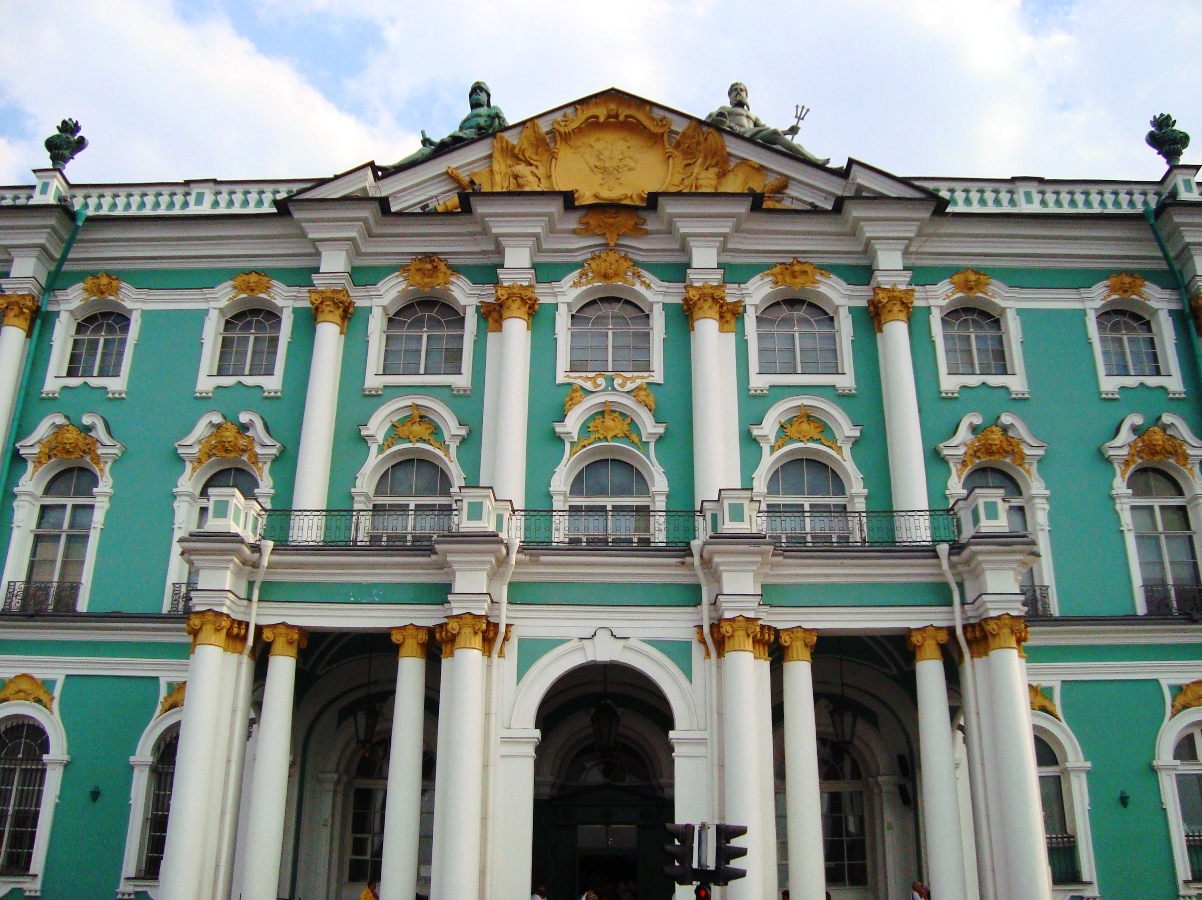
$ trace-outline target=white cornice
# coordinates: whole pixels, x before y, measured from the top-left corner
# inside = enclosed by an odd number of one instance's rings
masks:
[[[1098,662],[1026,663],[1028,680],[1034,684],[1060,680],[1075,681],[1145,680],[1163,680],[1171,683],[1184,684],[1202,678],[1202,661],[1124,661],[1120,662]]]
[[[189,660],[127,658],[119,657],[16,656],[12,655],[0,655],[0,678],[10,678],[17,674],[26,673],[40,679],[74,675],[111,675],[141,677],[163,677],[184,680],[188,672]]]

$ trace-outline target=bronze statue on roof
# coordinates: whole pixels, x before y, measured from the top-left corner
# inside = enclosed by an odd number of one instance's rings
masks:
[[[729,106],[723,106],[708,115],[705,121],[734,132],[750,140],[778,149],[805,160],[822,165],[828,164],[830,159],[820,159],[790,139],[799,132],[799,122],[784,130],[768,126],[750,111],[746,85],[736,81],[728,90]]]
[[[508,124],[501,109],[491,104],[491,93],[486,83],[477,80],[469,90],[470,113],[460,122],[458,129],[438,141],[428,138],[423,129],[421,139],[423,147],[396,163],[392,168],[398,169],[410,166],[457,146],[503,130]]]

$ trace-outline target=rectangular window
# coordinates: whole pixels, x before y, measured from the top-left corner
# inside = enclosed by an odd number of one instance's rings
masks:
[[[796,363],[794,337],[791,332],[760,332],[758,338],[760,371],[764,374],[796,374]]]
[[[827,884],[839,886],[868,886],[868,877],[863,792],[858,790],[842,791],[823,791],[821,795],[822,821]]]

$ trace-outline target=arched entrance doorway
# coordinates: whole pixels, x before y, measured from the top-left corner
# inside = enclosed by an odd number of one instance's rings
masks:
[[[543,698],[536,722],[543,736],[536,754],[532,886],[545,886],[549,900],[574,900],[591,888],[603,900],[663,900],[672,896],[672,883],[662,874],[664,826],[673,817],[673,754],[668,735],[673,719],[667,699],[648,677],[633,669],[616,663],[597,663],[578,668],[561,677]]]

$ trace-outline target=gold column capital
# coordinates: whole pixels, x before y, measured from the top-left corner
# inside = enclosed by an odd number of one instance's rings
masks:
[[[710,627],[719,659],[730,652],[755,652],[755,642],[759,635],[760,619],[738,616],[731,618],[723,618]]]
[[[881,334],[884,324],[893,321],[901,321],[908,324],[915,303],[915,288],[877,286],[873,290],[873,295],[868,302],[868,311],[873,320],[876,332]]]
[[[200,645],[214,646],[225,650],[227,642],[227,633],[236,621],[228,615],[211,610],[206,610],[193,613],[187,619],[185,627],[186,634],[192,637],[192,652]]]
[[[1012,649],[1021,652],[1020,645],[1028,640],[1029,632],[1027,623],[1022,617],[1018,617],[1008,614],[984,619],[980,622],[988,641],[988,649],[990,653],[1003,649]]]
[[[415,658],[424,659],[426,655],[426,647],[429,641],[430,629],[426,627],[412,624],[391,628],[391,641],[398,646],[398,658]]]
[[[489,623],[485,617],[469,613],[464,613],[448,617],[446,622],[436,627],[436,636],[442,646],[444,659],[460,650],[471,649],[484,652],[484,635]],[[451,649],[448,653],[448,645]]]
[[[970,654],[973,659],[981,659],[987,657],[989,651],[988,638],[982,625],[978,623],[971,623],[964,626],[965,639],[968,644]]]
[[[297,657],[299,649],[307,646],[308,634],[303,628],[282,623],[265,626],[262,630],[262,635],[265,641],[270,644],[270,656],[284,656],[293,658]]]
[[[491,656],[499,631],[499,624],[491,621],[487,624],[486,630],[483,635],[483,652],[485,656]],[[499,652],[499,657],[504,659],[505,653],[505,645],[511,637],[513,628],[512,624],[507,624],[504,637],[501,640],[501,648]]]
[[[533,315],[537,312],[539,305],[534,286],[523,284],[496,284],[494,288],[495,301],[485,301],[480,304],[480,311],[488,320],[488,332],[493,333],[501,331],[503,320],[511,318],[522,318],[530,329]]]
[[[224,647],[225,651],[237,655],[243,654],[248,638],[249,623],[234,619],[226,634]]]
[[[689,322],[690,330],[694,329],[696,321],[700,319],[713,319],[719,322],[719,331],[725,333],[734,333],[737,316],[743,312],[743,301],[726,301],[726,284],[704,283],[693,285],[686,285],[682,308]]]
[[[1202,290],[1193,294],[1189,301],[1189,309],[1196,333],[1202,338]]]
[[[39,309],[39,303],[33,294],[23,293],[0,293],[0,310],[3,314],[2,326],[10,326],[20,328],[28,336],[31,330],[34,318]]]
[[[775,639],[776,635],[776,631],[773,627],[761,624],[758,629],[753,639],[753,651],[756,660],[765,661],[769,660],[769,653],[771,645]]]
[[[922,628],[912,629],[909,635],[909,645],[914,650],[916,662],[932,660],[941,662],[943,658],[940,645],[947,643],[949,636],[947,629],[929,625]]]
[[[817,630],[797,626],[777,631],[777,640],[784,650],[784,662],[812,662],[812,653],[819,635]]]
[[[348,291],[344,288],[314,288],[309,290],[309,300],[317,323],[330,322],[339,325],[340,333],[345,334],[347,325],[355,309],[355,304]]]

